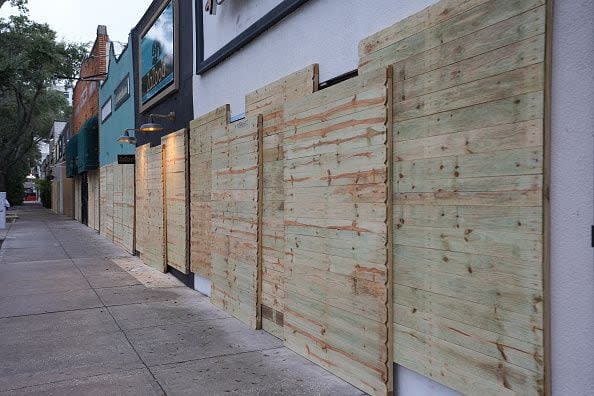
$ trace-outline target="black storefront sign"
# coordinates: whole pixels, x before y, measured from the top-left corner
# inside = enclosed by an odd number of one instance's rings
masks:
[[[118,154],[118,164],[135,164],[135,154]]]

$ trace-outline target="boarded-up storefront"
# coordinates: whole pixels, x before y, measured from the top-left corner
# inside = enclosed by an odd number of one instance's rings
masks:
[[[444,0],[360,42],[360,65],[353,77],[319,88],[317,66],[311,66],[250,93],[246,98],[246,119],[229,123],[229,106],[223,106],[194,120],[189,127],[190,271],[211,281],[213,302],[251,326],[265,330],[284,340],[287,346],[370,394],[388,394],[393,391],[393,362],[466,394],[545,394],[548,386],[547,267],[547,33],[548,4],[543,0]]]
[[[135,164],[120,164],[114,163],[105,166],[100,169],[100,202],[101,212],[100,233],[130,253],[134,253],[134,226],[135,222],[134,207],[134,193],[135,187],[134,182]]]

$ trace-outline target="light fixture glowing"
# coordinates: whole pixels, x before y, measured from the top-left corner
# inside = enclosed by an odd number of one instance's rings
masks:
[[[136,130],[132,128],[131,128],[123,131],[122,135],[117,139],[118,142],[123,143],[132,144],[136,144],[136,139],[134,136],[130,136],[129,133],[130,130]]]
[[[164,128],[161,124],[150,122],[144,124],[140,126],[139,131],[145,133],[160,132],[164,130]]]
[[[175,113],[173,111],[167,114],[150,114],[149,117],[150,121],[140,126],[139,131],[143,133],[162,132],[165,128],[161,124],[153,122],[155,118],[164,119],[171,121],[175,121]]]

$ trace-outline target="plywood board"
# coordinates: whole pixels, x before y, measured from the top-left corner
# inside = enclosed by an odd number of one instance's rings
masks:
[[[547,8],[544,0],[444,0],[362,41],[360,45],[360,73],[393,64],[395,75],[393,90],[394,169],[394,319],[394,361],[466,394],[543,394],[548,380],[545,375],[548,359],[545,346],[546,319],[543,305],[546,298],[544,224],[544,141],[545,35]]]
[[[78,221],[82,221],[82,216],[81,209],[82,211],[81,186],[81,177],[77,175],[73,177],[74,181],[73,185],[74,191],[74,219]]]
[[[211,252],[213,241],[211,230],[211,218],[212,214],[211,197],[212,142],[212,136],[222,129],[226,128],[229,116],[229,105],[218,108],[190,122],[189,150],[190,215],[190,267],[192,272],[204,278],[211,279]]]
[[[100,199],[99,194],[99,173],[100,172],[97,170],[87,172],[88,188],[88,226],[93,229],[99,231],[99,215],[100,207],[99,203]]]
[[[164,196],[166,219],[166,250],[167,264],[185,274],[189,274],[189,269],[187,257],[187,219],[188,203],[186,193],[186,129],[175,132],[161,138],[163,154]]]
[[[285,265],[284,244],[284,206],[283,167],[282,132],[284,128],[283,105],[308,95],[317,90],[318,82],[318,65],[314,64],[271,83],[246,95],[246,115],[250,117],[261,114],[263,118],[263,140],[262,144],[263,170],[261,182],[262,232],[262,276],[260,280],[262,284],[262,325],[263,329],[284,340],[283,318],[285,293],[284,278]]]
[[[165,272],[167,268],[165,254],[165,228],[164,219],[163,196],[162,151],[161,146],[151,147],[147,144],[136,148],[136,202],[137,220],[136,249],[144,263],[161,271]]]
[[[212,199],[212,215],[211,228],[213,240],[211,253],[212,261],[211,273],[212,287],[211,301],[253,328],[259,327],[259,311],[258,302],[260,269],[259,264],[259,215],[258,196],[260,171],[259,160],[262,120],[261,116],[252,116],[227,125],[214,131],[212,135],[211,195]]]
[[[285,279],[284,334],[287,346],[370,394],[386,394],[392,391],[391,332],[391,296],[389,240],[390,222],[388,208],[390,200],[389,180],[392,76],[389,69],[375,71],[373,76],[358,77],[286,104],[284,108],[283,154],[284,220],[284,247],[286,260]],[[376,193],[362,202],[357,191],[364,187]]]
[[[125,250],[130,253],[134,253],[134,193],[135,189],[134,180],[134,171],[135,165],[129,164],[119,164],[114,163],[100,167],[100,233]]]
[[[134,165],[128,164],[112,164],[113,168],[113,221],[114,225],[113,242],[130,252],[133,252],[134,209],[133,205],[134,189]]]
[[[113,232],[114,224],[113,216],[114,212],[113,203],[113,179],[114,165],[110,164],[100,168],[100,208],[101,206],[100,215],[100,234],[112,241],[114,240]]]

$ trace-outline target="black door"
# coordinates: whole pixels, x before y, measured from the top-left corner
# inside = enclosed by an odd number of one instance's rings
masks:
[[[81,221],[83,224],[88,225],[88,178],[86,172],[82,174],[81,187]]]

